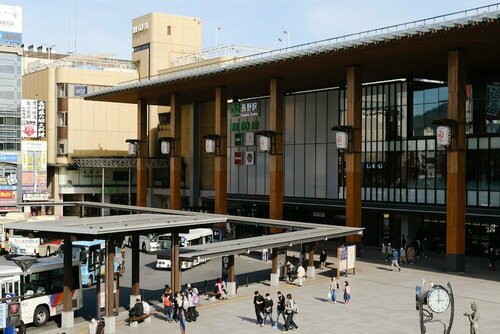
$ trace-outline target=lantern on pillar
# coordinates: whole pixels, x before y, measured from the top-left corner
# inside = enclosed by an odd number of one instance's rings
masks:
[[[351,140],[353,129],[351,126],[334,126],[331,130],[336,132],[336,145],[338,150],[341,151],[345,151],[350,152],[350,148],[349,143]]]
[[[450,119],[439,119],[432,122],[433,125],[437,125],[436,130],[436,141],[437,145],[443,146],[447,148],[452,149],[452,139],[453,133],[458,122],[454,120]]]
[[[127,139],[126,141],[128,144],[128,155],[131,157],[137,157],[138,155],[138,145],[140,141],[136,139]]]
[[[219,151],[218,151],[220,144],[220,136],[212,134],[211,134],[201,137],[204,139],[205,143],[205,152],[209,154],[211,154],[218,155]]]
[[[261,151],[266,152],[267,152],[273,156],[274,152],[273,146],[275,145],[275,139],[276,133],[273,131],[259,131],[256,133],[259,137],[259,147]]]
[[[174,154],[174,138],[170,137],[161,137],[163,138],[159,138],[160,150],[161,154],[164,155],[168,155],[173,156]]]

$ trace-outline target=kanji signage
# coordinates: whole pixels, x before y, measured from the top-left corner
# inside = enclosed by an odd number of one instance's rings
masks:
[[[45,101],[39,100],[35,100],[23,99],[21,106],[21,138],[46,138],[46,105]]]
[[[234,152],[234,164],[238,166],[241,166],[242,164],[242,153],[244,152],[236,151],[238,152]]]

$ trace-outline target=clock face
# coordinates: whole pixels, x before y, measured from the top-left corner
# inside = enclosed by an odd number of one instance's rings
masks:
[[[436,313],[440,313],[445,312],[448,308],[450,304],[450,297],[448,293],[444,288],[440,287],[435,287],[429,292],[427,300],[428,305],[431,310]]]

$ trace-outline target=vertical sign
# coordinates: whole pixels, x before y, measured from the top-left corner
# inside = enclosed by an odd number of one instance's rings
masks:
[[[234,164],[238,166],[242,165],[242,152],[236,151],[238,152],[234,152]]]
[[[21,138],[45,138],[46,134],[46,105],[45,101],[24,99],[23,98],[21,106]]]
[[[7,315],[7,304],[5,303],[1,303],[0,306],[0,328],[5,328],[7,324],[6,325]]]
[[[41,201],[48,200],[47,187],[47,142],[43,141],[22,141],[21,145],[22,163],[22,187],[23,201]]]

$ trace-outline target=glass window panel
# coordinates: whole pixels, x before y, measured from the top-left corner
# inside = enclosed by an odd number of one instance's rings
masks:
[[[500,192],[496,191],[492,191],[491,193],[490,191],[490,206],[495,207],[500,207]]]
[[[316,99],[316,143],[325,143],[327,139],[327,132],[332,128],[328,126],[327,117],[327,97],[326,92],[318,92]]]
[[[315,145],[310,145],[305,145],[305,161],[308,161],[305,165],[305,197],[315,197],[315,189],[316,177],[315,179],[316,168],[315,164],[316,160],[315,153],[316,155],[315,149]]]
[[[315,198],[325,198],[326,196],[327,169],[326,167],[327,163],[327,159],[326,144],[317,144],[316,147],[316,191]]]
[[[437,88],[431,88],[433,89],[428,89],[424,91],[424,103],[437,103],[439,100],[438,95],[439,89]]]
[[[295,144],[303,144],[305,137],[305,94],[295,95]]]
[[[295,177],[294,181],[295,185],[295,197],[304,197],[305,191],[304,187],[305,167],[305,161],[304,157],[305,153],[304,149],[304,145],[295,145]]]
[[[449,87],[446,86],[438,88],[439,101],[448,101],[448,88]]]
[[[313,93],[306,94],[305,124],[305,143],[310,144],[314,143],[316,138],[316,95],[317,94]]]
[[[423,104],[424,102],[424,91],[422,90],[418,90],[420,91],[414,91],[413,96],[413,103],[416,104]]]
[[[294,145],[285,145],[285,159],[284,163],[285,167],[284,169],[285,191],[285,196],[294,197],[294,161],[295,163],[294,156],[295,151],[294,149]]]
[[[335,143],[335,132],[329,130],[334,126],[339,125],[339,90],[335,90],[333,91],[329,91],[327,96],[328,96],[327,106],[328,108],[327,114],[328,122],[327,130],[328,142]]]
[[[293,144],[295,136],[295,127],[294,125],[295,119],[294,96],[287,96],[285,99],[284,123],[284,140],[285,144]]]

